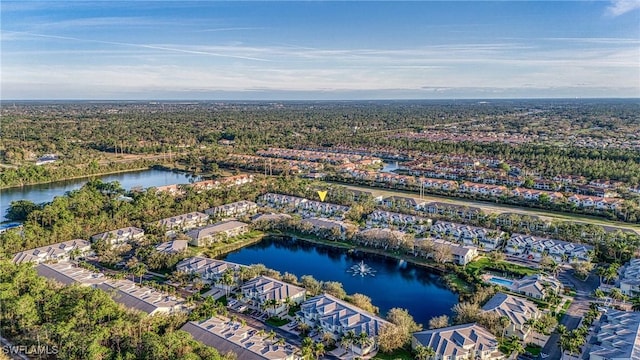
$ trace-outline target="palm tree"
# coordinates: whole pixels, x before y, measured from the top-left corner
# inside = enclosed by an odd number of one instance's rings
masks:
[[[322,357],[326,352],[325,348],[323,343],[319,342],[317,343],[315,343],[313,347],[313,354],[316,359]]]
[[[640,311],[640,296],[636,296],[632,298],[631,297],[630,303],[631,301],[633,311]]]
[[[436,353],[431,346],[418,345],[413,351],[414,352],[414,356],[416,360],[428,360],[432,358]]]
[[[345,350],[350,349],[351,351],[352,357],[351,355],[352,358],[354,353],[353,348],[353,346],[356,339],[355,331],[351,330],[344,334],[341,339],[340,342],[341,347],[345,348]]]
[[[620,301],[624,301],[625,297],[625,296],[621,291],[620,289],[616,288],[612,288],[610,291],[609,295],[613,300]]]
[[[313,355],[314,343],[312,339],[308,337],[306,337],[302,340],[300,350],[300,354],[303,359],[310,359]]]
[[[373,339],[369,337],[367,333],[363,331],[358,334],[358,335],[355,340],[355,343],[360,347],[361,351],[361,355],[364,355],[364,349],[369,346],[373,344]]]
[[[503,317],[500,317],[500,325],[502,329],[502,337],[504,340],[505,334],[505,333],[511,322],[509,318],[505,316],[501,316]]]

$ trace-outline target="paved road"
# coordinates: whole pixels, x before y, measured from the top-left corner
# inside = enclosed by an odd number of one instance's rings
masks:
[[[557,277],[564,285],[573,287],[576,291],[576,297],[559,323],[566,326],[569,331],[577,328],[583,316],[589,309],[590,302],[594,300],[591,295],[600,283],[596,276],[592,275],[585,281],[578,280],[573,275],[573,269],[563,269]],[[542,352],[549,355],[548,360],[556,360],[561,358],[561,353],[558,345],[559,337],[558,333],[553,333],[543,348]]]

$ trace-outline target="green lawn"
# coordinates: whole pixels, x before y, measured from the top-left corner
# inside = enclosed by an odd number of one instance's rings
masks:
[[[526,352],[534,356],[538,356],[541,353],[542,347],[539,346],[534,344],[528,344],[525,348]]]
[[[266,323],[273,326],[278,327],[282,326],[290,322],[290,320],[277,317],[271,317],[266,320]]]
[[[380,352],[376,353],[378,354],[372,359],[387,360],[413,360],[414,358],[413,356],[408,350],[404,349],[400,349],[388,354]]]
[[[519,276],[526,276],[536,274],[540,271],[535,269],[516,264],[505,261],[500,261],[495,263],[485,256],[479,259],[470,263],[466,267],[467,271],[471,273],[477,272],[480,273],[487,271],[491,271],[506,272]]]

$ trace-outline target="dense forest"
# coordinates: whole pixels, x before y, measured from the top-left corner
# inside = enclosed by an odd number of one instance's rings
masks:
[[[518,162],[543,175],[581,175],[591,179],[614,179],[636,184],[640,181],[640,151],[635,147],[640,131],[640,105],[631,101],[607,101],[504,101],[487,104],[470,101],[445,102],[441,101],[261,103],[223,103],[201,102],[184,104],[168,103],[70,103],[64,104],[26,103],[3,107],[0,121],[3,131],[3,142],[0,146],[0,159],[5,168],[0,176],[0,187],[10,186],[120,169],[148,163],[121,164],[147,158],[150,163],[158,163],[179,157],[188,163],[197,163],[204,156],[219,160],[229,152],[248,153],[271,146],[286,147],[318,147],[341,146],[386,149],[402,152],[416,150],[435,153],[480,155]],[[502,142],[499,137],[495,142],[408,139],[394,135],[412,133],[428,133],[435,130],[471,134],[471,138],[486,133],[498,133],[502,137],[516,135],[525,138],[522,144]],[[59,154],[60,161],[44,171],[29,165],[38,157],[49,153]],[[232,147],[218,144],[223,139],[234,141]],[[581,139],[600,141],[595,145],[584,145]]]
[[[194,359],[235,359],[233,354],[222,356],[214,349],[197,342],[186,332],[177,329],[188,320],[185,314],[147,316],[141,312],[130,310],[118,304],[104,291],[78,285],[66,287],[38,276],[31,264],[16,265],[5,259],[0,259],[0,301],[2,305],[0,309],[0,325],[3,335],[24,346],[43,348],[49,353],[50,358],[69,359]]]

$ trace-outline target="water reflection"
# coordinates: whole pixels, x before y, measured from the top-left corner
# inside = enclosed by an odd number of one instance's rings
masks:
[[[337,281],[342,282],[347,293],[361,293],[371,297],[374,305],[379,307],[382,315],[395,306],[408,309],[417,321],[426,324],[431,317],[444,314],[451,315],[451,307],[457,303],[457,295],[451,292],[441,280],[438,274],[404,261],[357,252],[347,252],[342,249],[316,245],[302,240],[275,238],[267,238],[261,242],[229,254],[224,259],[243,264],[261,263],[282,273],[287,272],[300,276],[309,274],[321,281]],[[374,276],[353,276],[348,270],[362,261],[377,271]]]

